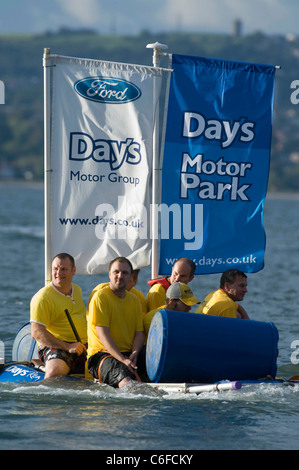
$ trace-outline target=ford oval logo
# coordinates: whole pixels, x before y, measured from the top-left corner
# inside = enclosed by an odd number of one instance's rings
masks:
[[[121,104],[130,102],[138,99],[141,95],[141,90],[134,84],[126,80],[110,77],[89,77],[77,81],[74,86],[75,91],[81,96],[90,100],[102,103]]]

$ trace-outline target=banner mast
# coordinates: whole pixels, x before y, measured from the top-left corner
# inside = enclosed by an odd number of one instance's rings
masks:
[[[50,200],[49,196],[51,172],[50,163],[50,128],[51,124],[50,115],[50,101],[51,97],[50,88],[50,76],[52,63],[50,57],[50,48],[44,48],[43,62],[44,72],[44,232],[45,230],[44,236],[45,240],[44,244],[45,278],[45,286],[49,283],[51,279],[50,240],[51,231],[49,224],[50,204]]]
[[[154,77],[154,91],[153,93],[154,103],[157,102],[157,106],[154,110],[154,119],[153,142],[152,186],[151,218],[152,253],[151,274],[152,280],[158,276],[158,235],[159,231],[158,222],[158,214],[156,208],[159,201],[160,179],[159,138],[159,100],[156,101],[159,92],[158,90],[156,77]],[[160,51],[168,49],[167,45],[156,42],[157,43],[147,44],[146,48],[153,49],[153,54],[152,58],[154,67],[160,67],[160,56],[168,56],[169,54]]]

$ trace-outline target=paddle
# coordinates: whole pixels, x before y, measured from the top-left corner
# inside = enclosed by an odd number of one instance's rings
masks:
[[[299,382],[299,375],[295,375],[291,377],[287,380],[289,381],[294,382]]]
[[[69,322],[73,332],[76,338],[77,342],[79,342],[83,344],[77,331],[70,314],[68,310],[66,309],[65,308],[65,313]],[[85,350],[83,354],[87,354]]]

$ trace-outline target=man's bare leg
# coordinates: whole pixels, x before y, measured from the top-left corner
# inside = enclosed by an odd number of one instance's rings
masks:
[[[46,362],[45,371],[45,379],[47,378],[56,377],[54,376],[68,375],[70,371],[70,369],[66,362],[60,359],[52,359]]]

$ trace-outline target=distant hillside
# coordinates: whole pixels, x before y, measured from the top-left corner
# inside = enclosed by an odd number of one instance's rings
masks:
[[[5,105],[0,105],[0,178],[12,176],[23,178],[31,176],[35,179],[42,179],[43,175],[43,79],[42,56],[44,47],[50,47],[53,54],[100,59],[139,64],[152,65],[152,52],[146,48],[146,44],[158,41],[168,45],[168,52],[175,53],[244,61],[276,65],[280,65],[281,69],[276,73],[275,104],[269,189],[283,191],[299,191],[299,107],[291,103],[290,97],[293,90],[290,88],[292,80],[299,80],[299,40],[295,38],[288,39],[278,36],[266,36],[260,33],[248,36],[234,37],[229,35],[173,33],[153,36],[145,31],[138,36],[103,36],[91,31],[80,31],[62,30],[54,34],[12,36],[0,35],[0,79],[5,83]]]

